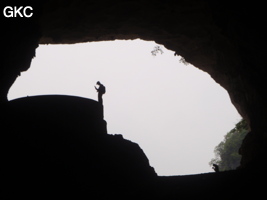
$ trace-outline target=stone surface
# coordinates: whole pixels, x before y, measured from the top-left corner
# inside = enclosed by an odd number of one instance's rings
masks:
[[[247,170],[242,170],[194,175],[161,177],[156,174],[153,168],[149,165],[149,161],[142,150],[136,143],[126,140],[120,135],[109,135],[106,131],[106,124],[102,117],[102,109],[99,103],[89,99],[70,96],[51,95],[22,98],[8,102],[2,110],[1,114],[1,128],[6,131],[1,133],[1,171],[2,195],[9,199],[18,199],[24,197],[28,199],[109,199],[150,199],[159,200],[208,198],[231,199],[244,198],[251,195],[255,198],[261,198],[265,191],[263,182],[264,174],[262,170],[253,171]],[[251,189],[252,182],[255,189]],[[258,181],[259,176],[262,180]],[[239,191],[247,191],[242,193]]]
[[[2,127],[5,132],[1,134],[1,158],[2,162],[1,171],[4,172],[1,180],[13,200],[25,195],[31,199],[37,198],[46,199],[51,195],[62,195],[61,198],[80,197],[80,194],[87,195],[90,193],[95,195],[103,189],[103,195],[105,195],[104,191],[109,192],[119,188],[124,188],[124,191],[118,192],[118,194],[123,194],[127,192],[130,187],[132,189],[153,179],[157,176],[153,168],[149,165],[149,161],[142,150],[136,143],[126,140],[120,135],[109,135],[106,131],[106,124],[102,117],[102,107],[98,102],[88,99],[69,96],[39,96],[19,99],[8,102],[3,113],[6,119],[1,119]]]
[[[1,5],[1,11],[5,5],[32,5],[34,9],[34,17],[27,19],[1,17],[1,46],[0,85],[0,101],[3,107],[9,89],[21,71],[27,70],[30,66],[31,60],[35,55],[35,50],[39,44],[70,44],[83,42],[113,40],[118,39],[131,39],[140,38],[144,40],[152,40],[184,57],[187,62],[191,63],[200,69],[210,74],[213,79],[228,91],[232,102],[238,111],[250,124],[251,132],[245,139],[240,151],[242,155],[241,168],[248,168],[257,169],[261,166],[266,166],[267,144],[267,95],[265,91],[267,86],[265,81],[266,73],[266,37],[265,6],[264,2],[259,3],[253,2],[242,2],[234,4],[230,1],[197,0],[168,0],[164,1],[150,0],[145,1],[137,0],[92,1],[82,0],[14,1],[2,0]]]

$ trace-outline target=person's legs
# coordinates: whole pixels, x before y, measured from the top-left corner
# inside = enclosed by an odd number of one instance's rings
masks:
[[[98,101],[102,106],[103,102],[102,95],[101,93],[98,93]]]

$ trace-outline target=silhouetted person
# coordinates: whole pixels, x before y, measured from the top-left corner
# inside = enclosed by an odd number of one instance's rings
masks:
[[[216,173],[219,172],[219,166],[217,164],[213,164],[213,167],[212,168]]]
[[[96,84],[100,86],[97,88],[96,86],[95,89],[97,90],[98,94],[98,101],[102,106],[103,104],[103,102],[102,95],[105,94],[106,91],[105,86],[98,81]]]

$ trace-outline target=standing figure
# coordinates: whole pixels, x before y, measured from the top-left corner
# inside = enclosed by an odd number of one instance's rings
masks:
[[[219,166],[217,164],[213,164],[212,170],[213,169],[217,174],[219,171]]]
[[[103,104],[103,102],[102,95],[105,94],[106,91],[105,86],[98,81],[96,84],[100,86],[97,88],[96,86],[95,89],[97,90],[98,94],[98,101],[102,106]]]

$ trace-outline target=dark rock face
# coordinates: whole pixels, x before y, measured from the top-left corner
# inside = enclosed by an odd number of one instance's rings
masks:
[[[93,100],[67,96],[40,96],[19,99],[9,102],[5,107],[5,118],[2,126],[6,132],[2,134],[1,147],[5,153],[2,158],[3,165],[2,169],[5,173],[2,181],[4,182],[11,195],[14,199],[22,194],[33,198],[36,194],[40,198],[46,198],[50,195],[59,195],[63,193],[61,198],[65,198],[71,195],[78,196],[85,193],[99,193],[102,189],[110,192],[117,188],[127,187],[122,193],[126,192],[127,188],[131,188],[155,178],[156,174],[153,168],[149,166],[149,162],[142,150],[138,145],[130,141],[124,139],[119,135],[108,135],[106,132],[106,124],[101,115],[101,105]]]
[[[5,18],[1,15],[1,47],[0,84],[0,100],[3,111],[6,104],[8,91],[18,75],[30,67],[31,60],[35,55],[35,50],[39,44],[66,44],[82,42],[140,38],[144,40],[153,40],[182,56],[189,62],[210,74],[213,79],[228,91],[232,102],[239,112],[250,123],[251,131],[245,139],[240,151],[242,155],[241,168],[248,168],[257,169],[266,167],[267,143],[267,114],[266,75],[266,30],[264,3],[244,2],[233,4],[233,2],[204,0],[200,1],[192,0],[172,0],[160,1],[154,0],[140,1],[120,0],[108,1],[66,0],[30,1],[2,0],[1,5],[1,10],[8,5],[32,5],[34,10],[33,18]],[[14,137],[15,141],[30,123],[26,116],[22,128],[13,124],[8,124],[18,134],[4,134],[7,140]],[[1,127],[5,126],[10,117],[14,118],[16,111],[13,110],[14,115],[8,115],[2,111]],[[30,151],[19,142],[15,144],[21,148],[22,152]],[[15,159],[21,159],[26,154],[22,154]],[[112,138],[116,142],[117,137],[107,136]],[[81,121],[81,126],[87,128]],[[25,142],[32,143],[31,139]],[[35,128],[41,130],[39,126]]]
[[[40,96],[17,99],[6,103],[1,112],[1,128],[6,131],[1,133],[1,171],[2,195],[8,199],[18,199],[22,197],[29,199],[110,199],[153,199],[158,200],[169,199],[189,199],[206,198],[210,199],[219,194],[222,199],[234,199],[251,195],[256,198],[262,197],[264,191],[262,183],[256,179],[264,174],[259,171],[254,172],[241,170],[220,173],[214,173],[186,176],[158,177],[142,150],[138,145],[125,139],[120,135],[108,135],[106,131],[106,124],[102,117],[102,106],[93,100],[70,96],[52,95],[54,96]],[[260,191],[256,193],[250,189],[251,183]],[[248,191],[240,196],[239,191]]]

